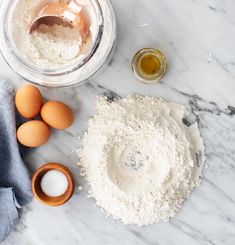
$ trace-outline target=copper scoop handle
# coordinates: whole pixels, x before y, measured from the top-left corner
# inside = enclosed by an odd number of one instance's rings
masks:
[[[34,15],[29,28],[30,33],[38,28],[39,25],[42,20],[48,24],[48,25],[56,23],[59,20],[65,23],[78,29],[79,33],[80,31],[82,35],[84,37],[88,34],[89,30],[89,27],[87,23],[87,17],[83,11],[83,7],[75,0],[71,0],[69,4],[68,4],[64,2],[55,2],[48,0],[37,0],[35,6]],[[56,19],[57,21],[53,21],[53,19]]]

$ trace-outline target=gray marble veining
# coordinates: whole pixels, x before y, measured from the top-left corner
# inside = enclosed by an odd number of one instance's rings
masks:
[[[46,162],[61,162],[69,166],[75,175],[77,184],[84,187],[82,191],[77,190],[71,201],[63,207],[53,208],[41,205],[36,199],[22,211],[21,220],[14,232],[1,244],[6,245],[39,245],[50,244],[65,245],[92,244],[132,245],[176,245],[181,244],[200,245],[235,245],[235,95],[235,53],[234,49],[235,37],[235,1],[231,0],[180,0],[176,1],[168,0],[113,0],[115,10],[119,27],[119,35],[116,53],[112,61],[101,74],[93,78],[87,83],[79,87],[64,89],[41,89],[46,98],[62,100],[69,104],[76,112],[76,120],[74,125],[66,131],[54,131],[50,143],[31,152],[26,160],[29,168],[32,172]],[[74,151],[81,143],[80,138],[86,130],[88,120],[94,113],[95,98],[99,94],[104,94],[111,99],[129,94],[135,93],[158,96],[187,105],[190,110],[194,112],[195,117],[190,120],[198,120],[201,132],[206,144],[207,165],[204,171],[204,178],[201,186],[196,189],[185,203],[178,216],[167,223],[161,223],[142,228],[134,226],[125,226],[111,218],[105,218],[105,213],[96,207],[93,199],[87,198],[87,187],[79,173],[79,169],[76,165],[78,160]],[[131,60],[136,51],[144,47],[155,47],[165,52],[168,58],[169,66],[168,72],[159,84],[153,85],[144,85],[135,80],[130,67]],[[2,58],[0,58],[0,74],[18,86],[23,82],[8,67]]]

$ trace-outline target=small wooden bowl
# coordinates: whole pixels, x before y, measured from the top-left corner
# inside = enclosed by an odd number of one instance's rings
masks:
[[[38,200],[47,205],[52,206],[59,206],[65,204],[72,196],[74,192],[75,186],[73,175],[69,169],[63,165],[58,163],[47,163],[38,169],[34,174],[32,178],[32,190],[34,195]],[[42,177],[50,170],[57,170],[62,172],[66,177],[68,181],[68,188],[66,192],[62,195],[57,197],[52,197],[47,195],[41,190],[41,186],[40,185]]]

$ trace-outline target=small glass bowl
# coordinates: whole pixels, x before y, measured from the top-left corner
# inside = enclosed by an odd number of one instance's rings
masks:
[[[135,55],[132,61],[132,69],[136,78],[140,81],[146,84],[153,84],[157,82],[165,75],[167,68],[167,63],[166,56],[160,51],[156,49],[150,48],[145,48],[140,50],[139,50]],[[142,59],[147,56],[150,56],[148,55],[154,56],[159,63],[160,64],[160,68],[159,69],[156,73],[152,74],[148,74],[144,72],[143,71],[140,64]]]
[[[38,85],[49,87],[65,87],[79,84],[83,82],[99,70],[102,65],[106,62],[110,55],[116,40],[116,21],[114,12],[110,0],[103,1],[99,0],[88,0],[93,7],[96,17],[96,29],[97,31],[93,39],[92,47],[82,60],[77,61],[68,65],[61,66],[57,68],[47,69],[38,66],[25,58],[16,46],[12,36],[12,18],[18,3],[22,0],[4,0],[1,6],[0,13],[0,50],[4,58],[10,67],[20,76],[25,80]],[[110,20],[111,22],[110,28],[107,31],[105,27]],[[106,43],[104,43],[104,35],[108,35],[108,39]],[[93,59],[97,59],[96,63]]]

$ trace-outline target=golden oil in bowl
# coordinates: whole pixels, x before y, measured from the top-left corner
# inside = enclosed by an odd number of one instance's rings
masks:
[[[165,55],[160,51],[156,49],[148,48],[144,48],[137,52],[132,61],[132,68],[134,73],[138,80],[139,80],[144,83],[151,84],[155,83],[161,79],[164,75],[166,72],[167,67],[167,63]]]

